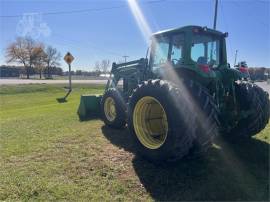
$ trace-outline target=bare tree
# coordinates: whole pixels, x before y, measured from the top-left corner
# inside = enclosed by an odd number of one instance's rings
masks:
[[[36,70],[39,74],[40,80],[42,77],[42,72],[44,72],[46,64],[44,60],[45,60],[46,56],[46,53],[44,52],[44,48],[43,46],[39,47],[41,48],[40,52],[39,57],[38,56],[34,63],[34,66]]]
[[[17,38],[15,42],[12,43],[7,47],[6,52],[7,63],[15,62],[18,63],[23,64],[24,67],[26,71],[27,79],[29,79],[30,72],[35,62],[40,55],[42,50],[42,44],[37,43],[32,39],[28,37],[26,38]]]
[[[57,51],[57,49],[52,47],[53,46],[48,46],[45,51],[45,54],[44,61],[46,65],[47,72],[47,76],[50,77],[51,77],[51,73],[52,67],[57,66],[61,65],[60,64],[59,61],[60,63],[61,56],[60,52]]]
[[[96,72],[100,72],[101,70],[100,71],[101,67],[100,69],[101,66],[99,62],[97,61],[96,60],[94,68]]]
[[[106,59],[105,59],[101,61],[101,68],[104,74],[105,73],[107,72],[110,65],[110,60]]]

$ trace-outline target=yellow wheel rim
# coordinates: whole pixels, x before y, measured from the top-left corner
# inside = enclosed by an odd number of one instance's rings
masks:
[[[133,124],[136,135],[141,143],[146,147],[150,149],[156,149],[162,146],[162,145],[165,141],[167,137],[168,127],[168,125],[166,113],[159,101],[152,97],[148,96],[142,98],[136,103],[133,114]]]
[[[115,102],[113,98],[111,97],[107,97],[104,104],[104,112],[107,119],[107,120],[111,121],[111,122],[115,120],[116,116],[116,111]]]

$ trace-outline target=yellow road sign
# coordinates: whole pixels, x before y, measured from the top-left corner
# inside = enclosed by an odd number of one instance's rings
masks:
[[[68,52],[67,53],[64,58],[64,59],[68,64],[72,64],[71,63],[74,59],[74,57],[70,54],[72,53]]]

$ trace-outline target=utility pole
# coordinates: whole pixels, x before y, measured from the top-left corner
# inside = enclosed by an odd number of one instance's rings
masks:
[[[215,30],[216,29],[217,17],[218,4],[218,0],[215,0],[215,9],[214,20],[213,29]]]
[[[218,0],[215,0],[215,5],[214,20],[213,29],[216,30],[217,15],[218,5]],[[210,60],[212,60],[213,54],[213,42],[211,42],[211,49],[210,56]]]
[[[234,67],[235,67],[237,59],[238,50],[236,50],[235,54]]]
[[[127,58],[130,56],[124,55],[123,57],[125,60],[124,59],[125,63],[127,62]]]

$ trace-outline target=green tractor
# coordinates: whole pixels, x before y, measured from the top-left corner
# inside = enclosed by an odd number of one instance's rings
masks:
[[[268,124],[270,111],[268,94],[256,85],[243,80],[239,71],[230,68],[227,62],[225,38],[229,35],[206,27],[194,26],[186,26],[181,28],[163,31],[152,35],[152,41],[149,56],[138,60],[119,64],[113,63],[110,77],[102,97],[91,97],[80,104],[79,115],[86,115],[95,111],[93,110],[87,111],[87,105],[101,105],[97,109],[106,125],[113,128],[122,128],[127,125],[133,138],[136,151],[143,156],[153,161],[167,161],[180,159],[191,151],[205,151],[211,146],[213,138],[219,134],[224,134],[236,137],[251,137],[263,129]]]

